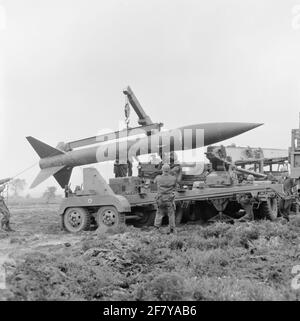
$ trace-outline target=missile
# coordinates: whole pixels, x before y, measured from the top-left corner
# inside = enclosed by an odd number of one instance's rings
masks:
[[[118,159],[122,162],[127,162],[127,160],[137,156],[153,153],[162,153],[173,151],[190,150],[214,144],[241,134],[262,125],[257,123],[240,123],[230,122],[228,123],[206,123],[186,126],[171,130],[158,132],[141,138],[134,138],[124,137],[125,140],[119,137],[113,141],[110,140],[102,142],[97,146],[89,147],[67,151],[60,150],[44,143],[31,136],[26,137],[26,138],[40,158],[39,164],[41,171],[32,183],[31,188],[35,187],[50,177],[52,175],[63,189],[69,183],[73,167],[114,160]]]

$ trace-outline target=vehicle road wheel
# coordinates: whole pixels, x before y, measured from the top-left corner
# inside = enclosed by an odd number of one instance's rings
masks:
[[[278,205],[277,198],[270,198],[266,201],[263,201],[260,205],[260,212],[262,217],[268,219],[272,221],[276,219],[278,215]]]
[[[96,229],[102,233],[106,232],[110,229],[114,230],[114,229],[118,228],[121,224],[125,222],[125,215],[118,212],[116,208],[113,206],[104,206],[106,207],[101,207],[98,211],[96,215],[96,219],[98,227],[98,229]]]
[[[90,227],[90,222],[91,218],[89,213],[86,209],[78,207],[79,208],[68,208],[65,212],[63,216],[63,224],[65,229],[69,232],[73,233],[77,233],[84,230],[88,230]]]
[[[139,219],[134,221],[133,224],[135,227],[152,226],[154,225],[155,218],[156,214],[156,210],[140,212],[134,213],[136,214],[141,218]]]

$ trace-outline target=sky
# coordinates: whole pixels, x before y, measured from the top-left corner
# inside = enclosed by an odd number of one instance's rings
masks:
[[[208,122],[236,121],[241,122],[261,122],[265,125],[223,143],[258,147],[289,148],[291,129],[298,127],[300,106],[300,0],[183,0],[153,0],[149,1],[133,0],[0,0],[0,177],[15,176],[40,160],[24,137],[31,135],[53,147],[62,141],[70,141],[95,135],[107,129],[116,130],[123,119],[124,100],[123,89],[129,84],[153,121],[164,122],[164,128],[172,129],[185,125]],[[17,177],[26,179],[28,187],[40,170],[37,165]],[[32,195],[40,194],[47,186],[58,185],[52,177],[36,189],[23,191]],[[112,164],[100,164],[96,167],[107,176],[112,175]],[[75,183],[79,183],[82,169],[77,167],[72,178]],[[134,126],[134,116],[130,123]]]

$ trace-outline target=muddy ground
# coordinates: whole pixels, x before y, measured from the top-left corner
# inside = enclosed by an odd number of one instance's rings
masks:
[[[60,230],[60,222],[55,205],[38,205],[34,206],[11,206],[13,233],[0,232],[0,300],[300,300],[300,289],[297,290],[297,277],[292,272],[293,267],[300,264],[300,217],[292,216],[291,223],[263,221],[229,224],[221,223],[205,226],[191,224],[178,227],[178,235],[169,235],[149,230],[126,227],[115,233],[100,235],[96,232],[83,232],[77,235],[69,234]]]

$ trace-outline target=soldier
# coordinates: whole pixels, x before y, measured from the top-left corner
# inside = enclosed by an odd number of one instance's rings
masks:
[[[239,174],[238,177],[238,184],[242,184],[244,180],[244,175],[243,174]]]
[[[182,178],[182,168],[179,162],[178,163],[178,158],[175,152],[174,151],[172,152],[168,153],[170,154],[165,153],[164,158],[164,163],[165,163],[169,164],[170,168],[170,174],[176,177],[178,183]]]
[[[255,180],[254,176],[251,174],[249,174],[246,179],[246,180],[244,179],[241,184],[244,185],[254,184],[254,180]]]
[[[127,162],[128,166],[128,176],[131,177],[132,177],[133,173],[133,168],[132,170],[133,166],[132,163],[128,158]]]
[[[283,184],[288,174],[286,172],[282,172],[279,178],[278,177],[278,182],[279,184]]]
[[[252,197],[247,196],[246,194],[239,197],[239,202],[242,206],[245,211],[246,212],[244,216],[239,219],[239,221],[243,222],[248,221],[252,221],[254,220],[253,203]],[[254,184],[254,180],[255,180],[254,176],[251,174],[250,173],[247,177],[246,181],[243,181],[242,184],[245,185]]]
[[[251,174],[250,173],[247,177],[247,183],[250,184],[254,184],[255,179],[253,175]]]
[[[252,197],[245,194],[245,195],[240,196],[238,199],[239,203],[240,203],[245,211],[245,215],[239,219],[237,220],[243,222],[249,221],[253,221],[254,220],[253,203]]]
[[[279,210],[283,218],[289,221],[289,216],[291,208],[293,201],[293,190],[297,185],[297,180],[290,178],[289,174],[286,174],[286,177],[283,183],[283,187],[284,193],[286,197],[285,198],[281,198],[279,204]]]
[[[0,185],[0,212],[3,216],[3,218],[1,220],[1,228],[6,231],[11,232],[9,231],[13,231],[10,226],[10,213],[4,201],[4,197],[2,195],[3,191],[4,191],[5,187],[4,185]]]
[[[65,197],[66,198],[68,198],[71,194],[72,196],[72,191],[69,185],[65,185],[64,193]]]
[[[161,159],[155,154],[152,154],[150,157],[150,164],[159,165],[161,163]]]
[[[119,177],[126,177],[128,172],[128,164],[126,163],[120,163],[119,160],[115,160],[114,167],[114,173],[116,178]]]
[[[155,228],[159,229],[162,223],[163,218],[167,213],[169,220],[169,233],[176,233],[175,226],[175,201],[174,203],[175,195],[175,189],[177,181],[175,176],[170,175],[170,167],[167,163],[162,166],[162,175],[157,176],[154,181],[157,183],[158,190],[156,199],[157,205],[157,211],[154,224]]]
[[[276,181],[276,179],[274,175],[270,172],[270,173],[267,174],[267,179],[272,182],[275,183]]]

